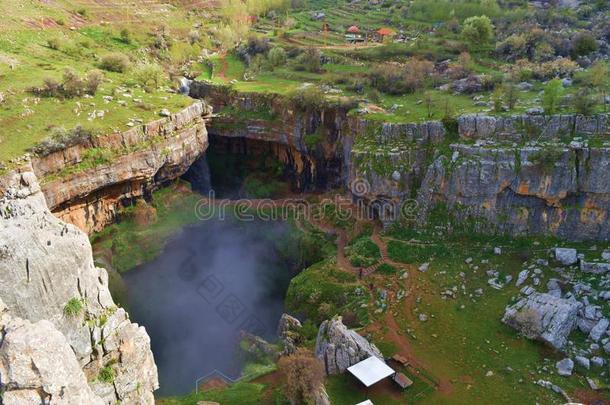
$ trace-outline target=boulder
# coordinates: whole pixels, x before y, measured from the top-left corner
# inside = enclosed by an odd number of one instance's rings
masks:
[[[338,374],[345,372],[347,368],[364,360],[372,356],[377,357],[383,361],[384,357],[377,347],[358,334],[356,331],[348,329],[342,322],[341,316],[322,322],[318,333],[315,348],[315,354],[323,363],[327,375]]]
[[[580,264],[580,270],[585,273],[602,274],[610,272],[610,263],[587,262],[581,259]]]
[[[573,370],[574,364],[574,363],[570,358],[566,358],[556,363],[557,373],[562,376],[571,376]]]
[[[588,337],[594,341],[599,341],[606,331],[610,325],[610,320],[609,322],[607,318],[603,318],[598,321],[598,322],[591,330]]]
[[[587,370],[590,369],[590,361],[587,357],[581,356],[576,356],[575,359],[576,364],[580,365],[582,367],[586,368]]]
[[[547,343],[556,349],[561,350],[565,346],[568,336],[576,326],[577,314],[582,304],[573,300],[563,299],[546,293],[531,293],[528,297],[523,298],[513,305],[506,308],[502,321],[509,326],[517,330],[528,338],[540,340]]]
[[[562,264],[566,266],[569,266],[577,263],[578,259],[576,249],[568,248],[555,248],[554,251],[555,259]]]

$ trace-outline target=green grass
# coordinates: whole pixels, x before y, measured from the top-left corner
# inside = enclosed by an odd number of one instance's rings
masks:
[[[346,255],[352,265],[358,267],[368,267],[376,263],[381,257],[381,253],[378,246],[368,237],[360,237],[347,246],[345,250]]]
[[[82,312],[84,308],[84,304],[82,299],[74,297],[69,300],[64,306],[63,311],[66,316],[73,317],[78,315]]]

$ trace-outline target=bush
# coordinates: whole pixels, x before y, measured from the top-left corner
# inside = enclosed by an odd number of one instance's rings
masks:
[[[596,40],[591,34],[586,32],[583,32],[576,35],[572,41],[572,54],[575,56],[585,56],[597,50],[598,46]]]
[[[76,298],[71,298],[64,306],[63,311],[65,315],[70,317],[74,317],[81,313],[83,309],[83,300],[75,297]]]
[[[324,380],[324,370],[322,364],[318,359],[305,349],[298,349],[294,354],[280,358],[278,365],[279,370],[285,379],[285,384],[284,389],[286,397],[294,404],[306,404],[315,403],[316,392],[323,386]]]
[[[99,381],[110,384],[114,381],[115,377],[115,375],[114,370],[110,367],[112,366],[107,366],[103,368],[102,368],[99,373],[98,378]]]
[[[100,67],[105,70],[112,72],[123,73],[127,71],[130,65],[129,58],[125,55],[121,53],[112,53],[104,56],[100,63]]]
[[[31,152],[41,156],[46,156],[52,153],[66,148],[67,147],[88,142],[92,136],[91,132],[79,126],[67,132],[63,127],[54,127],[52,128],[49,136],[44,140],[30,149]]]
[[[318,73],[321,72],[321,56],[320,51],[316,48],[311,47],[297,57],[295,63],[295,69],[299,70],[303,70],[314,73]]]
[[[563,90],[563,85],[560,79],[553,79],[547,83],[544,89],[543,100],[543,107],[545,114],[552,114],[556,113],[559,106],[560,101]]]
[[[297,90],[290,95],[289,97],[296,108],[303,110],[319,110],[323,109],[326,105],[326,101],[324,95],[320,89],[314,86],[309,86],[304,88]]]
[[[411,58],[404,67],[398,66],[394,64],[385,64],[376,66],[370,75],[371,83],[373,87],[387,94],[400,95],[413,92],[423,87],[425,81],[433,71],[434,66],[432,62],[415,58]]]
[[[104,73],[99,70],[91,70],[87,75],[85,79],[85,92],[90,95],[95,95],[98,88],[104,80]]]
[[[62,86],[62,92],[64,97],[70,98],[80,96],[85,93],[85,83],[81,77],[72,69],[69,68],[64,71]]]
[[[464,22],[462,30],[462,35],[466,41],[470,42],[473,45],[479,45],[484,44],[490,41],[493,35],[493,26],[489,17],[484,15],[476,17],[469,17]]]
[[[161,66],[157,64],[153,63],[144,63],[137,66],[134,71],[134,77],[138,83],[142,85],[146,90],[154,90],[158,88],[162,82],[164,76],[164,72]]]
[[[277,47],[270,50],[268,56],[269,63],[270,63],[273,68],[278,67],[284,65],[286,62],[286,53],[283,48]]]
[[[574,95],[573,100],[574,108],[577,114],[581,114],[587,116],[593,115],[595,108],[595,101],[588,89],[581,89]]]
[[[49,38],[47,41],[47,45],[50,49],[57,50],[58,50],[62,47],[63,43],[62,39],[58,38],[59,37],[55,37],[53,38]]]
[[[120,32],[120,37],[122,42],[126,44],[131,44],[132,40],[131,36],[131,32],[126,28],[123,28]]]

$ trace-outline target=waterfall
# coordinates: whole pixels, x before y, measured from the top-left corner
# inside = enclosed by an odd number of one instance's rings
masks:
[[[210,169],[208,163],[206,154],[203,154],[200,158],[195,161],[184,176],[184,178],[191,183],[193,190],[205,195],[209,194],[213,190],[212,186]]]

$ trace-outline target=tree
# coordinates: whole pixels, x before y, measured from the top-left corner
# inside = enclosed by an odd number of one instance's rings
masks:
[[[436,106],[436,101],[434,97],[432,92],[425,92],[424,95],[423,99],[423,103],[426,108],[427,116],[428,119],[431,119],[433,117],[434,109]]]
[[[283,48],[278,47],[274,47],[276,48],[271,49],[268,54],[268,59],[272,67],[276,67],[284,65],[286,62],[286,53]]]
[[[310,352],[304,349],[298,349],[294,354],[280,358],[278,364],[280,372],[285,378],[285,394],[292,404],[314,404],[315,400],[316,394],[322,385],[324,380],[324,371],[322,365],[318,359],[313,356]]]
[[[557,111],[563,90],[563,85],[560,79],[553,79],[547,83],[544,89],[543,100],[543,106],[545,114],[553,114]]]
[[[491,98],[492,100],[494,111],[497,113],[502,112],[503,108],[503,103],[504,95],[501,87],[496,87],[493,93]]]
[[[598,90],[601,94],[601,102],[604,107],[604,111],[607,111],[606,97],[608,84],[608,77],[610,73],[610,67],[607,62],[602,61],[598,59],[592,66],[589,71],[588,77],[588,81],[592,88]]]
[[[489,17],[483,15],[481,16],[467,18],[464,22],[462,32],[464,39],[474,45],[484,44],[490,41],[493,35],[493,26]]]
[[[504,99],[508,107],[511,112],[515,107],[519,97],[519,92],[517,87],[514,82],[508,81],[503,84],[502,88],[504,95]]]
[[[594,111],[595,105],[594,99],[591,96],[589,89],[584,88],[580,90],[574,95],[573,100],[575,111],[579,114],[583,115],[588,116],[592,115]]]

